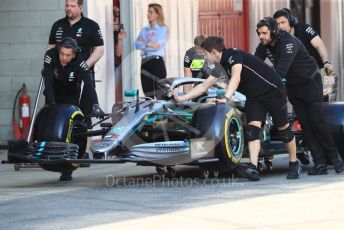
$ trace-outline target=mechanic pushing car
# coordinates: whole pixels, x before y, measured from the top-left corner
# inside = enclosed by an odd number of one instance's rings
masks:
[[[301,167],[299,162],[296,157],[296,146],[295,139],[288,122],[287,113],[287,105],[286,92],[282,80],[275,71],[257,57],[240,50],[231,48],[225,49],[223,37],[211,36],[204,40],[202,44],[207,60],[210,64],[219,63],[227,73],[230,78],[225,95],[223,99],[216,99],[216,103],[228,103],[232,101],[232,97],[236,90],[246,96],[245,111],[247,123],[246,135],[248,142],[248,148],[250,156],[250,163],[246,166],[239,166],[236,171],[239,175],[253,181],[259,180],[260,176],[257,167],[260,148],[260,134],[263,120],[265,121],[268,110],[272,117],[274,123],[277,127],[280,139],[285,143],[289,153],[289,167],[287,179],[297,179],[300,177]],[[195,87],[188,93],[180,97],[176,93],[172,93],[176,102],[181,102],[189,100],[199,96],[218,81],[219,71],[215,65],[209,65],[210,73],[205,82],[200,84]]]
[[[91,116],[101,117],[105,115],[98,104],[98,100],[93,81],[92,74],[87,65],[85,60],[79,53],[80,50],[75,39],[68,37],[62,39],[58,46],[47,51],[44,58],[44,67],[42,71],[42,74],[44,78],[45,88],[46,104],[61,103],[79,106],[79,102],[81,90],[81,82],[84,82],[84,91],[89,99],[90,110],[92,111]],[[84,154],[87,140],[84,140],[80,147],[78,158],[82,158]],[[61,180],[70,180],[71,175],[62,175]]]
[[[315,166],[307,172],[310,175],[318,175],[327,174],[326,157],[330,159],[334,166],[336,173],[340,173],[344,171],[344,164],[342,159],[338,153],[330,130],[324,119],[323,108],[323,89],[320,72],[317,64],[315,60],[309,53],[301,42],[301,41],[288,33],[278,29],[277,23],[272,17],[266,17],[259,21],[257,25],[257,33],[261,41],[256,50],[255,55],[264,61],[267,57],[271,61],[274,66],[275,71],[282,77],[286,79],[286,86],[288,97],[295,110],[297,116],[301,123],[304,136],[312,152]]]
[[[284,8],[279,10],[274,13],[273,18],[275,19],[280,30],[287,32],[296,37],[300,40],[308,51],[315,59],[320,69],[324,68],[324,72],[328,75],[331,75],[333,72],[333,67],[329,61],[328,53],[323,41],[320,37],[316,30],[309,25],[304,23],[298,22],[296,18],[288,8]],[[305,152],[300,152],[302,153],[298,153],[298,158],[302,160],[302,158],[307,160],[308,156]],[[325,98],[330,95],[323,94]]]

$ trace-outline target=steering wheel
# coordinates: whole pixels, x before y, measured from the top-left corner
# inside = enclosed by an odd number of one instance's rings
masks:
[[[201,83],[205,81],[205,79],[196,78],[186,77],[180,77],[176,78],[167,78],[163,79],[158,82],[159,87],[165,91],[164,96],[167,99],[171,99],[172,97],[170,92],[181,86],[189,84],[193,84],[194,86]],[[198,101],[198,98],[194,99],[191,101]],[[179,95],[183,95],[185,93],[179,93]]]

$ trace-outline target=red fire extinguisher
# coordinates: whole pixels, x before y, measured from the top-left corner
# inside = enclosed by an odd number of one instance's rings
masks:
[[[20,124],[21,138],[26,139],[29,131],[30,125],[30,97],[27,92],[27,89],[25,84],[23,84],[23,86],[21,90],[21,94],[19,98],[20,116]]]

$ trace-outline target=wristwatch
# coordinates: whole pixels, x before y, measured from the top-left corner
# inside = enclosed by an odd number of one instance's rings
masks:
[[[326,61],[322,64],[325,66],[327,64],[332,64],[328,61]]]
[[[223,96],[224,100],[225,98],[227,102],[230,102],[231,101],[230,98],[226,97],[228,96]]]

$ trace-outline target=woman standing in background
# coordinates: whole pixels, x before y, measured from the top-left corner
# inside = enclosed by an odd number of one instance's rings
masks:
[[[149,4],[147,18],[148,16],[149,25],[143,28],[140,33],[135,43],[136,49],[141,50],[141,55],[142,59],[141,66],[141,82],[144,93],[146,97],[155,97],[159,100],[161,93],[160,95],[158,91],[157,82],[161,79],[166,78],[166,69],[164,60],[165,52],[165,47],[167,42],[167,38],[168,30],[164,22],[164,16],[162,6],[159,4],[153,3],[155,4]]]

